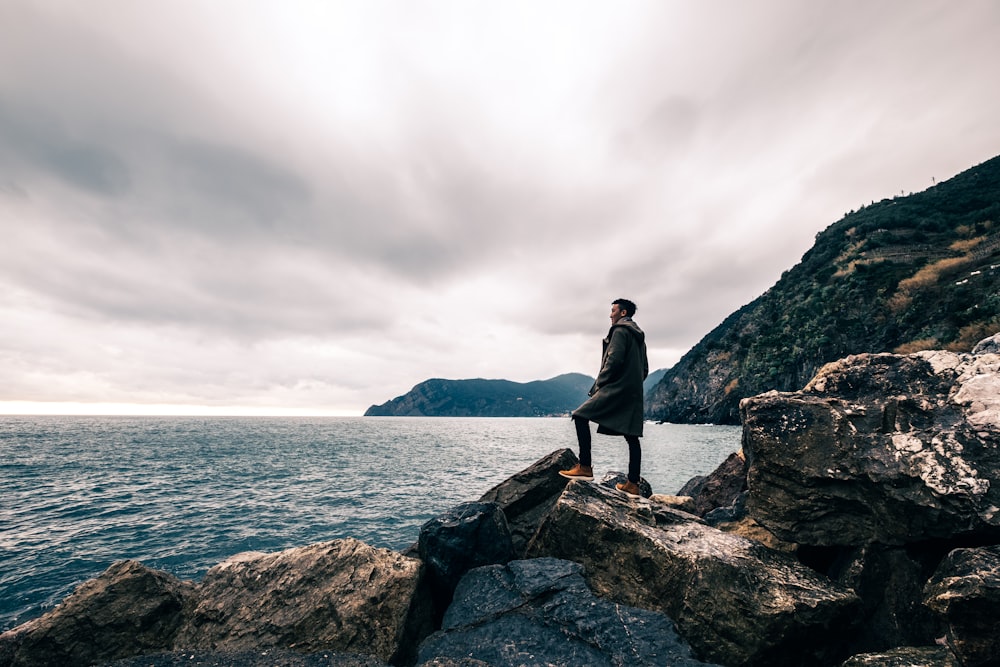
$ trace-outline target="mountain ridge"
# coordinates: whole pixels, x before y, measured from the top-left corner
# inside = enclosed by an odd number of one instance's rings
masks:
[[[904,353],[940,347],[966,353],[979,340],[1000,329],[1000,157],[995,157],[919,193],[880,201],[851,212],[816,235],[814,246],[765,293],[728,316],[682,357],[646,395],[646,416],[651,420],[685,423],[739,423],[739,400],[771,390],[792,391],[802,388],[823,364],[852,354],[886,352]]]
[[[408,392],[382,404],[370,406],[363,416],[468,416],[491,417],[554,416],[566,416],[584,401],[594,381],[593,377],[579,373],[566,373],[544,380],[538,380],[521,383],[503,379],[485,379],[481,378],[456,380],[439,378],[431,378],[416,385]],[[644,384],[644,395],[655,386],[667,369],[660,369],[650,374]]]
[[[585,400],[595,378],[579,373],[568,373],[544,380],[537,380],[523,383],[500,379],[462,379],[458,380],[431,378],[416,385],[408,392],[380,405],[371,405],[364,416],[469,416],[492,417],[529,417],[558,416],[567,414]]]

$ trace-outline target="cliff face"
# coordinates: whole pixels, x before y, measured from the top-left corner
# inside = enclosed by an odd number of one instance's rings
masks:
[[[817,235],[815,245],[768,292],[732,314],[688,352],[647,395],[646,410],[649,419],[683,423],[739,423],[739,400],[770,390],[789,391],[804,386],[822,365],[851,354],[886,352],[906,353],[938,348],[967,353],[978,340],[1000,329],[1000,156],[918,194],[888,199],[852,212]]]
[[[558,376],[547,380],[519,383],[506,380],[469,379],[461,380],[431,379],[417,385],[407,393],[380,405],[373,405],[365,412],[365,416],[536,417],[566,415],[585,400],[594,380],[586,375],[573,373]]]

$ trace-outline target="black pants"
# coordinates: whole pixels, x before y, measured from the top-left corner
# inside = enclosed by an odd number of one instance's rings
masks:
[[[576,430],[580,454],[579,455],[580,464],[586,466],[592,466],[591,450],[592,438],[588,419],[574,416],[573,419]],[[628,480],[634,483],[638,483],[640,478],[641,460],[641,450],[639,437],[632,435],[624,435],[629,448]]]

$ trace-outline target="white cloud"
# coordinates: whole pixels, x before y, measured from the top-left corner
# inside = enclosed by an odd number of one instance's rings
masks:
[[[728,314],[763,292],[809,248],[816,233],[862,203],[924,188],[995,155],[1000,147],[1000,95],[988,64],[1000,60],[1000,7],[988,0],[868,3],[520,2],[497,4],[450,2],[129,3],[120,0],[15,2],[0,6],[0,283],[0,360],[8,372],[0,401],[29,401],[196,406],[190,410],[363,411],[430,377],[502,377],[525,381],[572,371],[595,373],[610,300],[623,295],[638,302],[654,368],[669,365]]]

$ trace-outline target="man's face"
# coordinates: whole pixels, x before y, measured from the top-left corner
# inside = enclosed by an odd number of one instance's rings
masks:
[[[612,304],[611,312],[610,317],[612,324],[615,324],[624,317],[626,316],[626,313],[622,312],[619,304]]]

